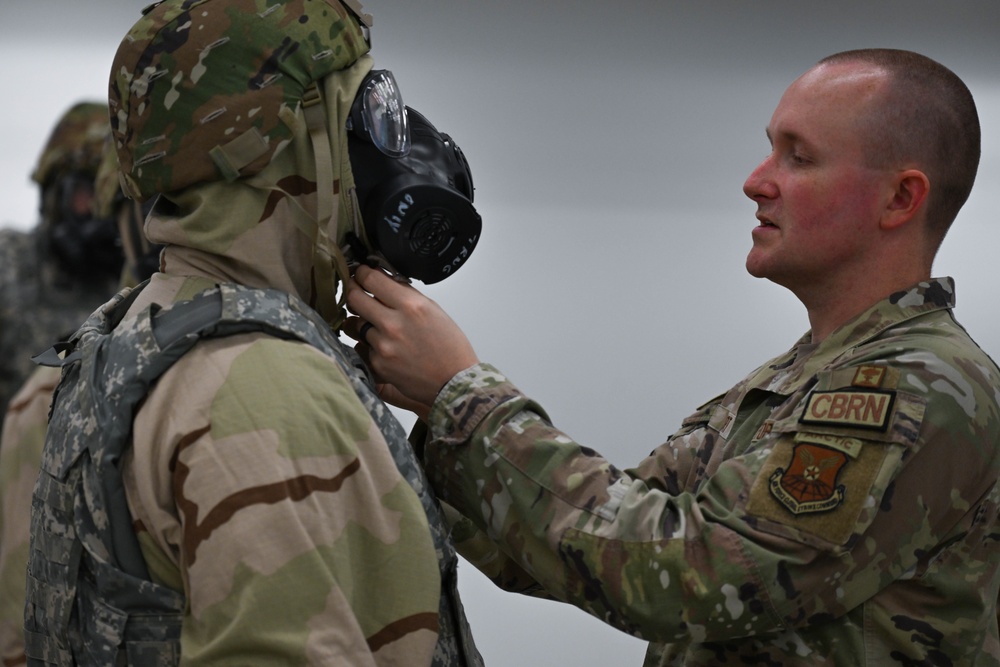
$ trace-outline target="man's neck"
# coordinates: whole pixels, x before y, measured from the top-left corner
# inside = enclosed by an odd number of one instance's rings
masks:
[[[807,293],[793,290],[806,307],[811,327],[812,342],[817,343],[821,342],[836,330],[874,305],[894,293],[906,289],[919,282],[930,279],[929,268],[926,272],[922,271],[899,275],[887,280],[865,280],[864,277],[839,287],[827,286],[820,295],[813,289]]]

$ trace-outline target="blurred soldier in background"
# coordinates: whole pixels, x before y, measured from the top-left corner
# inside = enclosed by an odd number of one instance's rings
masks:
[[[472,206],[472,178],[458,148],[419,114],[405,107],[391,72],[371,69],[367,17],[354,0],[168,0],[150,7],[122,42],[113,63],[109,102],[123,188],[137,202],[159,195],[144,224],[149,240],[164,244],[159,270],[145,285],[118,293],[67,341],[32,506],[25,622],[27,664],[179,664],[475,666],[481,664],[457,596],[455,548],[402,428],[379,398],[360,358],[336,337],[345,315],[340,288],[357,262],[375,262],[398,275],[435,283],[458,269],[475,245],[482,222]]]
[[[32,231],[0,230],[0,416],[5,412],[8,402],[34,369],[30,357],[78,327],[95,308],[109,298],[117,288],[123,260],[114,220],[97,216],[94,207],[94,180],[110,130],[107,104],[82,101],[70,108],[57,123],[31,176],[40,188],[40,222]]]
[[[68,109],[52,131],[31,177],[40,187],[40,221],[32,231],[0,230],[0,429],[3,445],[0,449],[0,656],[7,665],[23,660],[22,635],[28,515],[31,491],[37,474],[48,406],[58,373],[46,368],[34,375],[31,357],[79,326],[93,309],[108,299],[116,288],[123,260],[113,221],[96,213],[94,180],[110,131],[108,108],[105,103],[81,102]],[[16,404],[14,424],[7,424],[8,404]],[[23,445],[5,444],[14,440],[23,440]]]
[[[38,475],[52,394],[61,375],[58,367],[38,365],[10,400],[0,434],[0,665],[17,665],[25,663],[23,635],[25,576],[28,554],[31,493]],[[123,286],[133,286],[148,278],[156,268],[160,247],[149,243],[142,233],[143,218],[148,209],[123,196],[119,183],[116,153],[108,135],[101,161],[95,177],[94,209],[100,220],[115,220],[117,232],[111,239],[113,247],[122,246],[126,259],[120,278]]]

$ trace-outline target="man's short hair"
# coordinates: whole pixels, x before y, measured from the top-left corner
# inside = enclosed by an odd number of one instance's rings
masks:
[[[888,72],[888,82],[879,109],[866,120],[870,143],[869,154],[871,166],[879,168],[912,166],[925,172],[931,183],[927,204],[928,225],[937,243],[941,241],[970,194],[978,168],[981,150],[980,124],[972,95],[965,83],[949,69],[928,57],[910,51],[891,49],[862,49],[837,53],[820,60],[819,65],[852,62],[867,63]]]

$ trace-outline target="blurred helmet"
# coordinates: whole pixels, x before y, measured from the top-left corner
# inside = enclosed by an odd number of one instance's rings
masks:
[[[110,130],[107,104],[92,102],[80,102],[71,107],[56,124],[39,158],[37,165],[32,174],[32,179],[41,186],[48,185],[59,175],[71,172],[93,177],[97,170],[102,154],[103,147]]]
[[[129,196],[142,200],[204,182],[232,180],[257,174],[292,139],[296,113],[314,83],[333,72],[348,67],[369,50],[362,17],[337,0],[166,0],[150,7],[122,41],[112,65],[109,95],[112,128],[122,174],[122,187]]]
[[[159,269],[159,256],[162,246],[150,243],[143,232],[143,223],[156,198],[151,198],[143,203],[126,198],[121,189],[118,173],[118,162],[114,144],[108,137],[95,179],[95,209],[97,217],[115,221],[121,249],[124,255],[127,274],[122,276],[123,282],[129,285],[136,285],[150,276]]]
[[[32,176],[41,188],[41,217],[38,240],[44,256],[52,258],[63,274],[61,279],[98,284],[115,280],[122,266],[122,255],[116,227],[112,219],[97,216],[95,206],[95,180],[104,147],[109,139],[110,129],[107,104],[81,102],[71,107],[58,122],[52,132]]]

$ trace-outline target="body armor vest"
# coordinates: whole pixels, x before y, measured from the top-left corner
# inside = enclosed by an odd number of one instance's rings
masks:
[[[320,317],[297,298],[280,291],[221,285],[163,311],[155,303],[128,322],[119,324],[140,289],[122,291],[89,318],[70,340],[39,356],[38,363],[63,366],[62,380],[56,390],[40,473],[32,502],[31,535],[25,614],[26,653],[29,665],[172,666],[179,662],[181,625],[185,601],[182,593],[151,581],[133,528],[120,471],[121,457],[130,445],[132,422],[136,409],[155,381],[201,339],[260,331],[276,337],[307,342],[337,362],[385,438],[397,467],[422,501],[438,556],[442,582],[439,637],[432,666],[482,666],[482,659],[474,645],[457,592],[457,558],[437,501],[433,496],[401,425],[377,396],[364,364],[353,350],[343,345]]]

